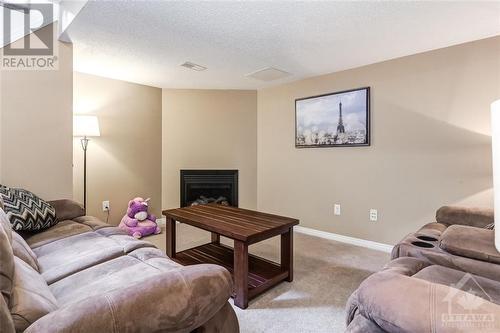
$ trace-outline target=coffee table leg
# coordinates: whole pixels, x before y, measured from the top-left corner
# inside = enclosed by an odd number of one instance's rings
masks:
[[[246,309],[248,306],[248,245],[243,242],[235,240],[234,243],[234,285],[235,291],[234,304],[242,309]]]
[[[281,234],[281,266],[283,269],[288,270],[288,276],[286,280],[289,282],[293,282],[293,228],[290,228],[288,232]]]
[[[214,243],[219,244],[220,242],[220,235],[215,233],[211,233],[211,242]]]
[[[167,255],[171,258],[174,258],[176,253],[176,222],[174,219],[166,217],[166,251]]]

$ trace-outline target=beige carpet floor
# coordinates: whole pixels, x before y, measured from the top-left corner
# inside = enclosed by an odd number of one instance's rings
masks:
[[[316,333],[331,332],[343,332],[345,328],[345,304],[349,296],[366,277],[380,269],[389,259],[390,254],[294,232],[294,248],[295,260],[294,279],[293,283],[283,282],[251,301],[248,308],[244,310],[234,307],[238,317],[242,333],[283,332],[292,333],[312,332]],[[184,224],[178,224],[177,229],[178,251],[211,241],[209,233]],[[279,262],[279,236],[272,239],[250,246],[250,252],[269,259]],[[147,237],[146,240],[150,241],[165,251],[165,232],[158,235]],[[222,242],[232,246],[232,241],[223,238]]]

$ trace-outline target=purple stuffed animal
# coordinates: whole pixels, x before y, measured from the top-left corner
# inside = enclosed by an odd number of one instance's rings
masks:
[[[128,205],[127,213],[122,219],[119,225],[119,228],[123,229],[130,235],[138,239],[144,236],[152,234],[158,234],[161,232],[161,228],[157,225],[155,216],[148,213],[148,204],[149,198],[145,200],[143,198],[137,197],[130,201]]]

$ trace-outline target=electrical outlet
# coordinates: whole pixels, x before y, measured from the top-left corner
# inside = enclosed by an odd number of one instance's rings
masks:
[[[339,204],[334,204],[334,215],[341,215],[341,205]]]
[[[110,202],[108,201],[103,201],[102,204],[102,210],[105,211],[109,211],[110,209]]]
[[[370,209],[369,214],[370,221],[375,222],[378,220],[378,211],[375,209]]]

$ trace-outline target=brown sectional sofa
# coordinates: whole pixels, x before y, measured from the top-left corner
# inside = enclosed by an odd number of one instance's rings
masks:
[[[347,305],[347,333],[368,332],[500,332],[500,255],[494,246],[494,231],[483,228],[493,222],[493,214],[491,210],[470,209],[446,206],[437,211],[436,222],[425,225],[418,231],[407,236],[395,246],[392,255],[392,260],[384,269],[365,280],[351,296]]]
[[[180,332],[239,332],[237,317],[228,301],[232,288],[231,275],[224,268],[214,265],[199,265],[184,267],[174,262],[150,243],[129,236],[119,229],[90,216],[84,216],[82,208],[77,204],[68,200],[50,202],[55,207],[59,223],[45,231],[34,234],[19,234],[11,230],[5,215],[0,208],[0,292],[0,329],[1,333],[22,332]]]

